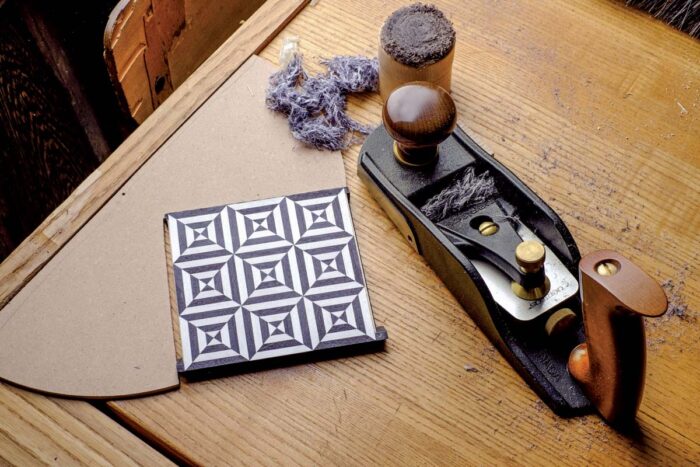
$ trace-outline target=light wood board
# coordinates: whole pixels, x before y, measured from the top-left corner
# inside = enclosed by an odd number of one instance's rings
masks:
[[[50,398],[0,383],[0,465],[103,465],[172,465],[165,457],[96,408],[84,402]]]
[[[629,437],[616,433],[595,416],[567,420],[556,417],[538,399],[483,336],[420,257],[401,238],[356,176],[357,145],[344,153],[354,219],[377,324],[386,326],[391,336],[383,353],[188,384],[178,391],[145,399],[109,403],[120,417],[184,459],[205,463],[450,465],[539,464],[665,464],[678,465],[700,462],[700,409],[695,401],[700,390],[700,367],[698,363],[700,288],[697,279],[700,220],[698,208],[700,84],[700,43],[615,1],[437,1],[453,20],[459,33],[452,89],[463,126],[564,216],[583,253],[609,246],[626,254],[661,282],[670,279],[681,286],[682,300],[689,305],[688,319],[670,316],[649,324],[648,382],[639,418],[640,432]],[[310,69],[319,70],[316,59],[344,53],[374,55],[383,18],[405,2],[323,0],[304,10],[262,54],[275,60],[284,36],[298,35]],[[350,99],[350,113],[368,123],[379,123],[380,105],[377,95]]]

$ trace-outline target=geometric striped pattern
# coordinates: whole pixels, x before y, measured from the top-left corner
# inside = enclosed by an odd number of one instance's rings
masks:
[[[178,364],[179,371],[187,371],[348,345],[375,340],[375,329],[353,227],[345,188],[334,189],[168,214],[166,218],[168,223],[182,346],[182,359]]]

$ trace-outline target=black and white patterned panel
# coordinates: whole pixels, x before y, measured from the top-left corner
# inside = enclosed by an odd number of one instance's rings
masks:
[[[258,360],[375,340],[375,328],[366,289],[345,189],[335,189],[171,214],[167,215],[182,344],[181,372],[253,360]]]

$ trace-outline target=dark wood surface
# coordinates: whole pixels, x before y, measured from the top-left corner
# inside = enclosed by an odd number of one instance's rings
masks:
[[[102,30],[114,0],[52,2],[47,0],[10,0],[0,4],[0,177],[0,260],[4,258],[116,148],[133,129],[133,125],[120,110],[102,58]]]
[[[4,226],[10,245],[16,245],[30,232],[96,168],[99,161],[73,109],[70,96],[45,60],[17,8],[10,2],[0,8],[0,139],[3,143],[0,152],[0,193],[5,209]]]

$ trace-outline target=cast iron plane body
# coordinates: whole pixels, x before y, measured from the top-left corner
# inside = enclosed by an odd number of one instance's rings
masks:
[[[566,369],[571,348],[584,340],[579,293],[568,293],[556,308],[567,307],[576,313],[577,319],[574,330],[558,338],[547,336],[544,325],[549,313],[517,318],[500,304],[492,292],[505,296],[512,292],[506,287],[488,286],[484,276],[485,264],[493,265],[510,281],[523,283],[519,277],[520,272],[513,263],[512,246],[532,233],[557,258],[566,276],[570,277],[576,292],[578,288],[576,281],[580,253],[567,227],[552,209],[513,174],[478,145],[458,126],[450,137],[439,145],[439,156],[436,163],[426,168],[409,168],[397,162],[393,152],[393,140],[382,125],[367,138],[360,152],[358,172],[376,199],[404,237],[428,262],[462,306],[511,364],[554,412],[563,416],[573,416],[591,412],[592,405]],[[468,208],[449,218],[434,224],[419,210],[429,198],[439,192],[470,168],[479,173],[487,172],[494,180],[498,193],[496,198]],[[480,235],[477,227],[478,219],[498,219],[501,234],[490,237]]]

